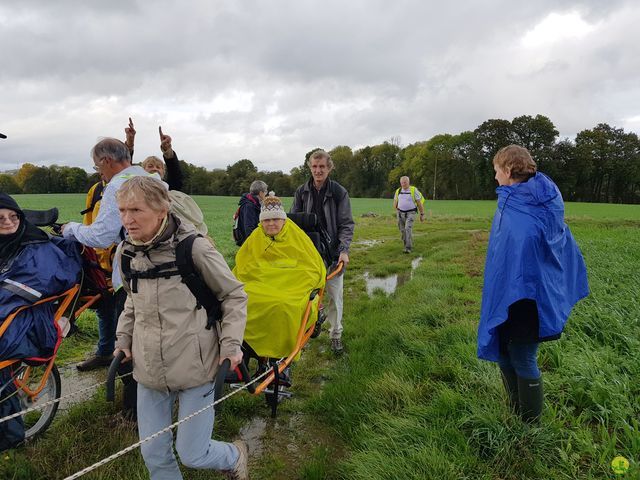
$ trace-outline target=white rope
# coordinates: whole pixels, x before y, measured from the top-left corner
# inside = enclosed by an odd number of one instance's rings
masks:
[[[269,369],[241,387],[197,411],[179,420],[165,428],[127,447],[79,471],[72,475],[65,478],[64,480],[74,480],[84,475],[135,449],[147,442],[161,435],[170,431],[177,426],[200,414],[245,389],[250,385],[273,372],[273,369]],[[279,364],[282,360],[281,358],[277,363]]]
[[[93,390],[102,385],[106,383],[106,381],[104,381],[68,394],[41,404],[30,407],[16,413],[0,418],[0,424],[2,423],[30,412],[42,409],[48,406],[78,395],[85,392]],[[116,378],[123,378],[128,376],[132,374],[132,371],[121,376],[117,376]],[[19,389],[11,395],[13,395],[21,391]]]

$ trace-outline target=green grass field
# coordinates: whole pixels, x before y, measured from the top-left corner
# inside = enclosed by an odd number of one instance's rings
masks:
[[[615,455],[624,455],[632,464],[628,472],[615,478],[640,478],[640,260],[640,205],[567,204],[567,220],[585,256],[592,294],[575,308],[562,339],[541,346],[540,362],[545,386],[545,409],[540,426],[525,425],[508,412],[497,366],[475,358],[475,344],[487,237],[495,202],[427,202],[429,220],[414,227],[414,254],[404,255],[389,200],[352,199],[357,231],[345,284],[345,355],[336,359],[330,354],[326,334],[311,342],[293,371],[294,397],[280,406],[278,419],[272,421],[262,399],[242,394],[229,400],[216,421],[216,438],[252,437],[254,452],[251,456],[252,478],[269,479],[605,479],[614,478],[610,464]],[[0,477],[15,479],[60,479],[138,440],[133,426],[121,421],[99,391],[94,399],[75,406],[65,415],[60,415],[43,438],[23,448],[6,452],[0,466]],[[231,239],[231,217],[238,199],[222,197],[195,197],[203,209],[217,245],[231,264],[236,249]],[[33,208],[60,207],[62,220],[78,219],[84,200],[82,195],[16,196],[21,206]],[[84,477],[98,479],[149,478],[137,450]],[[363,274],[386,275],[409,272],[413,258],[423,257],[411,280],[389,296],[380,292],[367,296]],[[94,318],[87,314],[80,323],[90,337],[63,343],[61,361],[76,362],[95,340]],[[207,473],[184,469],[186,479],[217,478]],[[376,217],[361,217],[367,212],[377,213]]]

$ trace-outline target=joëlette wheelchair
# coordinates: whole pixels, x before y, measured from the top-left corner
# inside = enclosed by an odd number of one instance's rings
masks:
[[[10,327],[15,318],[28,309],[49,303],[54,306],[54,314],[51,320],[54,324],[57,332],[57,340],[51,356],[7,359],[0,360],[0,370],[9,369],[9,379],[0,385],[0,393],[7,391],[12,383],[16,389],[10,396],[16,395],[19,399],[21,411],[34,407],[34,410],[21,415],[25,431],[25,440],[31,439],[44,432],[52,422],[58,409],[61,392],[61,383],[60,374],[55,363],[58,350],[63,338],[81,314],[101,299],[107,292],[97,292],[85,287],[85,276],[83,271],[80,282],[69,289],[56,295],[41,299],[29,305],[21,306],[10,313],[0,324],[0,337]],[[58,216],[58,208],[43,211],[33,210],[23,210],[27,220],[39,227],[55,227]],[[8,395],[0,403],[8,400]],[[87,259],[83,254],[83,260]]]
[[[289,367],[310,340],[319,336],[326,317],[323,308],[322,301],[324,294],[324,287],[308,293],[306,306],[302,312],[294,347],[282,360],[271,358],[260,357],[247,342],[243,342],[243,363],[233,372],[227,372],[228,366],[223,365],[216,381],[216,399],[221,397],[224,383],[236,384],[251,381],[248,371],[248,365],[251,359],[255,358],[259,363],[254,377],[270,370],[260,383],[253,388],[249,389],[250,393],[257,395],[264,394],[266,403],[271,409],[272,418],[277,415],[277,408],[280,401],[291,396],[291,392],[286,389],[291,385],[288,373]],[[287,216],[294,222],[309,236],[317,250],[323,255],[328,247],[328,241],[324,238],[316,215],[312,213],[291,213]],[[343,267],[343,263],[338,263],[326,277],[327,281],[341,273]],[[318,305],[317,315],[312,318],[312,304],[317,297]]]

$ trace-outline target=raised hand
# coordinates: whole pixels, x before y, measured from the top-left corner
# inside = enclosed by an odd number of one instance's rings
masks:
[[[161,143],[160,148],[163,153],[167,153],[171,151],[172,150],[172,146],[171,144],[172,140],[170,136],[168,135],[163,134],[162,129],[160,125],[159,130],[160,139]]]
[[[125,142],[129,149],[132,150],[134,146],[134,141],[136,133],[131,117],[129,117],[129,123],[125,130],[126,139]]]

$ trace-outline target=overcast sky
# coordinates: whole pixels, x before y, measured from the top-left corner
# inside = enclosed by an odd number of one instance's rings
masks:
[[[91,167],[89,151],[99,137],[112,136],[122,139],[129,115],[137,128],[136,160],[159,153],[158,124],[173,138],[173,145],[180,158],[208,168],[221,168],[247,157],[262,170],[288,170],[302,163],[305,153],[318,146],[329,149],[342,144],[356,148],[399,137],[402,146],[443,133],[458,133],[475,128],[486,119],[542,114],[549,116],[563,136],[574,137],[577,132],[603,122],[640,133],[640,2],[632,1],[489,0],[480,2],[403,0],[177,1],[111,0],[107,2],[0,0],[0,131],[9,137],[0,141],[0,170],[15,168],[24,162]]]

